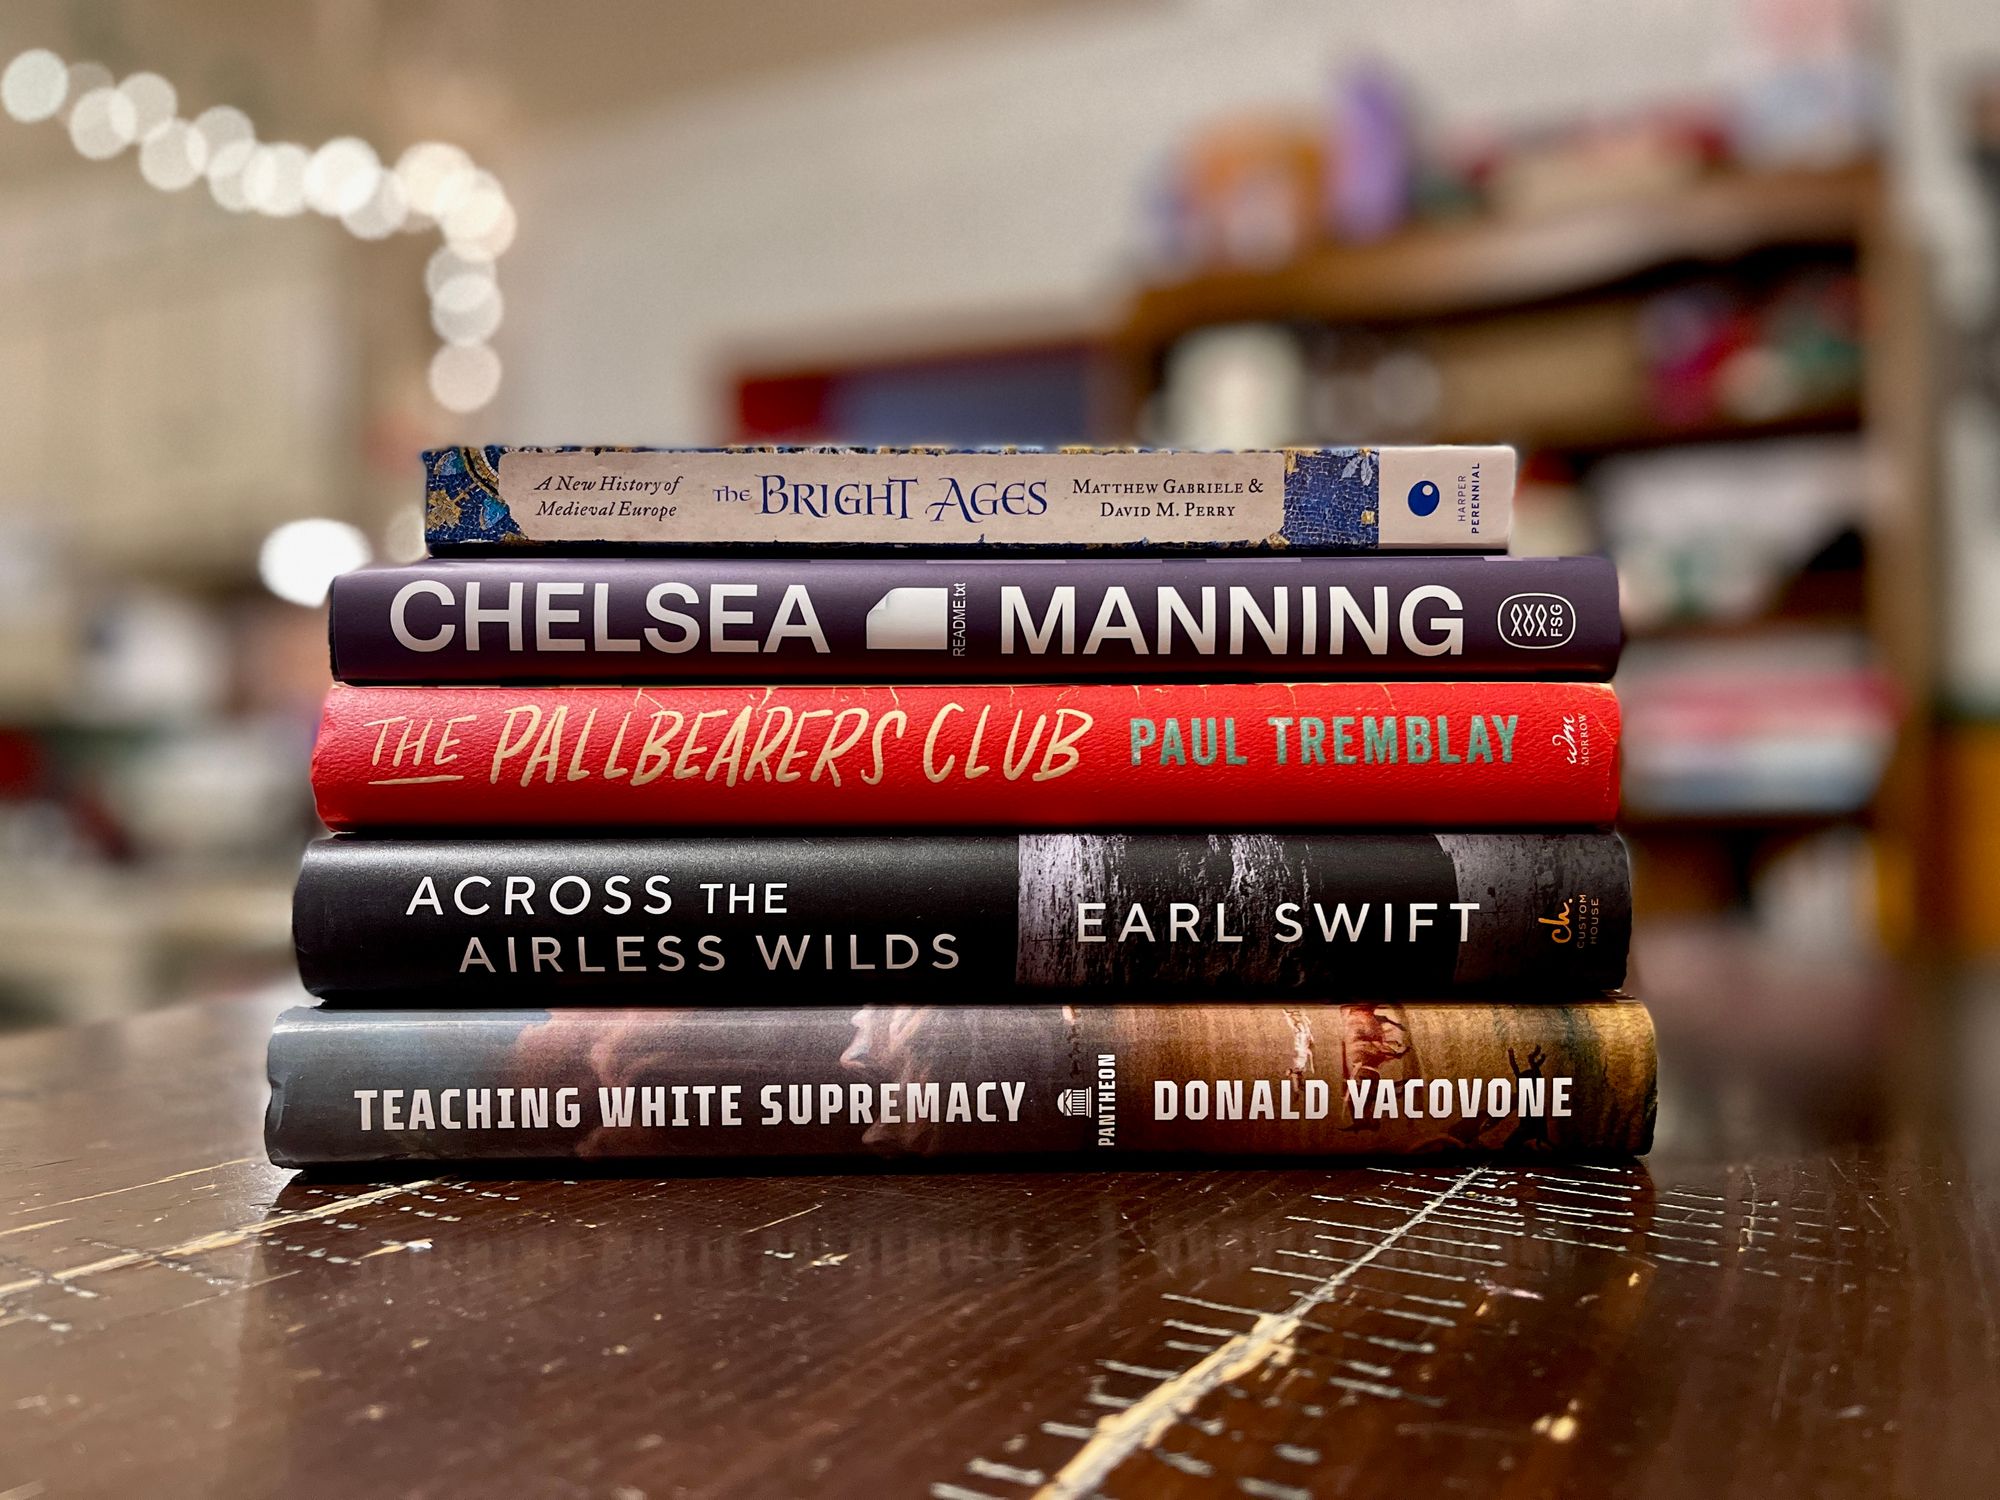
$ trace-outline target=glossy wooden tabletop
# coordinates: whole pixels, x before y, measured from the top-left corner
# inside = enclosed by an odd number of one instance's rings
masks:
[[[2000,1493],[2000,987],[1779,963],[1700,936],[1655,936],[1640,960],[1665,1047],[1660,1148],[1647,1163],[933,1175],[307,1182],[269,1167],[259,1149],[263,1031],[285,997],[162,1011],[135,1022],[0,1041],[0,1500],[59,1495],[784,1496],[1254,1496],[1989,1496]]]

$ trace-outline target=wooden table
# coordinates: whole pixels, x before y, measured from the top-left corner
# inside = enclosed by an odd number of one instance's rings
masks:
[[[261,1159],[261,1043],[276,1001],[219,1003],[0,1044],[0,1495],[798,1496],[1411,1496],[2000,1495],[2000,1257],[1994,1208],[2000,1149],[2000,987],[1785,967],[1694,938],[1656,941],[1642,957],[1667,1049],[1660,1148],[1644,1166],[1402,1165],[1328,1169],[524,1181],[447,1176],[397,1183],[297,1182]]]

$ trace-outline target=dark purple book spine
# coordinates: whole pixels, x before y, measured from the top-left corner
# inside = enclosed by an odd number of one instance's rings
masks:
[[[990,559],[604,558],[505,556],[359,570],[335,580],[330,625],[335,677],[354,683],[556,682],[1126,680],[1137,678],[1450,679],[1608,679],[1622,644],[1615,571],[1607,559],[1441,556]]]

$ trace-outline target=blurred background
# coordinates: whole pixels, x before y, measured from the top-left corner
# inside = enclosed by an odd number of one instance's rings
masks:
[[[1641,971],[1688,975],[1687,955],[1726,953],[1753,972],[1847,977],[1979,957],[2000,940],[2000,573],[2000,7],[1987,0],[957,0],[516,3],[374,0],[247,6],[224,0],[10,0],[0,20],[0,1027],[95,1018],[251,986],[287,972],[289,885],[313,821],[305,769],[325,673],[323,592],[337,570],[421,552],[419,447],[440,442],[1136,442],[1209,446],[1359,441],[1513,441],[1526,461],[1515,551],[1607,551],[1619,564],[1628,626],[1626,812],[1642,900]]]

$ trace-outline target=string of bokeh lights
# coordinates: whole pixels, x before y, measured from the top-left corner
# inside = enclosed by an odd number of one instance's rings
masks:
[[[260,141],[250,118],[233,106],[217,105],[189,119],[179,118],[177,90],[159,74],[139,71],[120,81],[96,62],[67,63],[53,51],[38,48],[19,53],[0,74],[0,108],[20,123],[64,123],[74,146],[87,160],[108,161],[136,146],[140,175],[156,189],[176,193],[204,181],[214,202],[226,211],[289,218],[311,211],[337,221],[362,240],[381,240],[398,233],[438,232],[444,242],[428,261],[424,276],[433,328],[442,342],[428,368],[431,395],[447,410],[464,414],[486,406],[498,391],[502,363],[488,342],[500,325],[505,307],[497,281],[497,262],[514,240],[517,218],[497,178],[456,145],[418,142],[385,167],[373,146],[356,137],[338,137],[310,150],[296,143]]]

